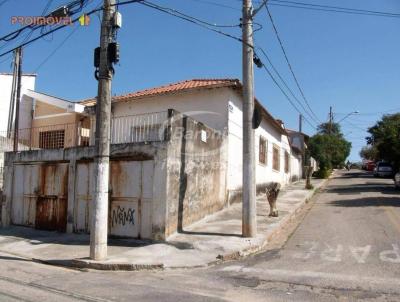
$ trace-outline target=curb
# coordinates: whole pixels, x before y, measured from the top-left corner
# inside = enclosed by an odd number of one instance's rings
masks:
[[[75,259],[71,261],[71,265],[76,268],[83,269],[93,269],[97,270],[116,271],[130,271],[159,270],[163,270],[165,265],[161,263],[159,264],[141,264],[119,263],[106,263],[98,262],[87,260],[81,260]]]
[[[166,267],[164,263],[148,264],[120,263],[108,263],[86,259],[45,260],[38,258],[34,258],[28,257],[18,254],[1,251],[0,252],[13,255],[34,262],[44,264],[70,268],[73,269],[90,269],[106,271],[160,271],[166,269],[176,269],[203,268],[229,261],[238,260],[259,252],[263,250],[273,238],[281,232],[283,228],[299,214],[313,197],[318,190],[325,186],[328,181],[333,177],[335,173],[332,173],[327,179],[323,180],[317,188],[312,189],[305,199],[301,202],[297,208],[287,215],[279,222],[278,226],[273,229],[263,238],[259,244],[255,244],[237,251],[225,254],[221,254],[216,257],[216,259],[203,265],[191,265],[175,267]]]
[[[228,261],[238,260],[259,252],[263,250],[274,237],[280,233],[283,228],[299,214],[313,197],[317,191],[321,188],[325,186],[329,179],[332,177],[333,173],[328,178],[322,181],[321,185],[317,188],[312,189],[311,193],[307,196],[297,208],[283,219],[280,221],[279,226],[270,232],[266,237],[259,245],[251,246],[247,248],[227,254],[219,255],[217,257],[218,260],[210,262],[208,266]]]

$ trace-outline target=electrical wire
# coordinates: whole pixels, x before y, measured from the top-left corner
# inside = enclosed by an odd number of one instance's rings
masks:
[[[307,7],[314,7],[328,9],[344,11],[352,12],[353,13],[372,14],[389,17],[400,17],[400,13],[393,13],[380,11],[376,11],[361,9],[351,8],[336,6],[324,5],[309,3],[299,2],[295,1],[281,0],[271,0],[269,1],[288,4],[295,5],[299,5]]]
[[[279,84],[267,67],[266,68],[265,64],[262,64],[263,68],[268,74],[270,76],[274,83],[279,89],[292,106],[299,114],[303,114],[302,113],[293,102],[283,89]],[[305,117],[303,116],[304,119],[307,123],[311,127],[315,130],[317,130],[315,126]]]
[[[227,8],[233,10],[241,11],[241,9],[236,7],[231,6],[224,4],[222,4],[207,0],[190,0],[192,1],[200,3],[208,4],[214,6],[218,7]]]
[[[23,27],[6,35],[2,37],[0,37],[0,41],[5,41],[7,42],[12,40],[16,38],[24,31],[28,29],[36,30],[45,26],[46,25],[38,25],[34,26],[30,25],[27,25]],[[87,5],[88,0],[76,0],[66,5],[65,6],[69,8],[70,12],[70,16],[72,16],[77,13],[81,11],[85,5]],[[79,7],[75,9],[73,8],[78,5],[79,5]]]
[[[163,7],[154,3],[145,0],[140,4],[143,4],[147,6],[151,6],[154,8],[165,11],[166,12],[171,12],[169,13],[174,14],[184,17],[182,18],[187,18],[202,24],[209,27],[224,28],[234,28],[239,27],[241,26],[240,22],[239,24],[225,25],[221,25],[214,23],[209,22],[192,16],[190,16],[182,12],[172,8],[167,7]]]
[[[309,113],[309,112],[305,107],[302,102],[298,99],[292,90],[288,85],[274,65],[269,57],[262,47],[257,47],[258,51],[259,49],[260,51],[267,60],[269,64],[273,70],[285,87],[289,92],[291,95],[301,107],[303,110],[309,117],[312,120],[317,124],[319,123],[319,121],[315,119],[315,117]]]
[[[185,16],[176,10],[165,8],[155,4],[148,1],[142,1],[137,3],[154,9],[165,13],[189,22],[201,27],[219,34],[229,38],[241,42],[239,43],[244,43],[242,39],[231,34],[222,31],[218,29],[212,28],[216,26],[215,25],[211,24],[210,25],[206,25],[208,22],[202,20],[198,21],[200,19],[196,18],[192,18],[191,16]]]
[[[286,51],[283,44],[276,26],[271,13],[267,5],[265,5],[266,10],[270,20],[277,39],[290,71],[292,75],[298,89],[306,105],[310,111],[317,121],[319,121],[318,117],[317,116],[311,107],[309,102],[305,95],[304,91],[303,90],[300,85],[300,84],[291,64]]]
[[[78,26],[76,27],[75,27],[59,45],[43,60],[35,69],[33,73],[37,73],[37,71],[51,59],[51,57],[55,55],[55,54],[68,40],[80,27]]]

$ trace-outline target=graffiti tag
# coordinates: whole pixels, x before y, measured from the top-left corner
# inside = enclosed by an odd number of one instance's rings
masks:
[[[112,219],[112,226],[116,225],[120,225],[125,226],[126,224],[130,224],[134,225],[134,216],[135,210],[130,208],[126,209],[119,206],[115,209],[113,209],[112,214],[111,221]]]

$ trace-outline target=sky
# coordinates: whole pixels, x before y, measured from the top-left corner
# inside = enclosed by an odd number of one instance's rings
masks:
[[[349,113],[359,111],[340,122],[343,133],[353,146],[349,159],[353,161],[359,160],[358,151],[365,145],[366,129],[371,126],[384,114],[400,112],[400,18],[393,18],[335,13],[269,5],[270,10],[292,67],[308,102],[317,117],[315,121],[306,115],[311,125],[304,121],[303,131],[310,135],[314,134],[317,123],[327,122],[329,107],[333,107],[335,121],[339,121]],[[112,93],[116,95],[192,78],[242,78],[241,42],[237,41],[139,4],[129,4],[119,8],[123,18],[123,25],[117,37],[121,50],[120,62],[115,68]],[[97,92],[97,82],[94,77],[93,50],[99,45],[100,16],[93,14],[89,26],[69,26],[24,48],[23,73],[37,73],[36,90],[71,100],[79,100],[95,96]],[[241,16],[241,0],[153,0],[154,3],[176,9],[195,17],[218,25],[237,25]],[[283,120],[287,128],[298,129],[298,114],[264,70],[255,68],[255,95],[275,117]],[[254,34],[255,44],[265,50],[273,64],[297,98],[303,100],[288,67],[266,11],[262,9],[255,18],[255,28],[261,28]],[[11,16],[39,16],[49,3],[48,12],[71,0],[2,0],[0,4],[0,37],[20,27],[11,23]],[[340,6],[361,9],[400,13],[400,0],[301,0],[306,3]],[[18,45],[24,39],[25,33],[20,38],[9,42],[0,41],[0,54]],[[0,58],[0,72],[11,72],[11,55]],[[239,37],[242,31],[238,26],[219,29]],[[99,6],[102,0],[90,0],[83,12]],[[263,62],[270,69],[269,62],[258,52]]]

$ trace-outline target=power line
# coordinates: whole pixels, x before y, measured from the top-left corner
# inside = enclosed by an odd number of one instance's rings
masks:
[[[314,116],[310,114],[303,104],[296,96],[292,90],[280,74],[263,48],[259,47],[256,48],[259,49],[263,55],[267,60],[269,64],[272,68],[285,87],[289,92],[291,95],[301,107],[306,114],[316,123],[318,124],[319,122],[320,121],[316,120]]]
[[[262,66],[263,68],[271,78],[276,86],[277,86],[282,93],[292,106],[299,114],[303,114],[302,113],[295,104],[290,98],[278,82],[275,78],[271,72],[266,66],[266,65],[262,63]],[[315,126],[304,116],[303,115],[304,120],[315,130],[317,130]]]
[[[206,29],[227,37],[243,43],[242,39],[233,35],[214,28],[216,25],[187,15],[180,12],[174,9],[172,9],[160,6],[155,4],[148,1],[141,1],[143,2],[139,2],[139,4],[146,6],[165,13],[189,22]],[[239,26],[241,25],[236,25]],[[228,26],[231,27],[233,26]]]
[[[50,60],[53,55],[65,44],[68,40],[80,27],[75,27],[61,43],[45,58],[35,69],[33,73],[35,73],[45,64]]]
[[[268,5],[272,5],[281,7],[285,7],[302,9],[316,11],[339,13],[355,15],[362,15],[380,17],[399,18],[400,16],[395,15],[377,14],[365,13],[347,10],[339,10],[329,9],[314,7],[310,7],[298,5],[283,4],[277,3],[271,3]]]
[[[277,39],[280,45],[280,47],[282,51],[288,66],[296,84],[297,88],[298,88],[305,103],[310,111],[314,117],[318,120],[318,118],[311,107],[310,104],[305,96],[303,89],[301,87],[296,75],[295,74],[291,64],[288,57],[282,41],[279,34],[276,26],[271,13],[267,5],[265,5],[268,15],[275,33]]]
[[[380,15],[378,16],[395,17],[400,17],[400,13],[393,13],[380,11],[376,11],[361,9],[352,8],[336,6],[324,5],[309,3],[299,2],[295,1],[281,0],[269,0],[273,2],[284,3],[294,5],[299,5],[307,7],[322,8],[326,9],[339,10],[344,12],[346,11],[354,13],[371,14]]]

